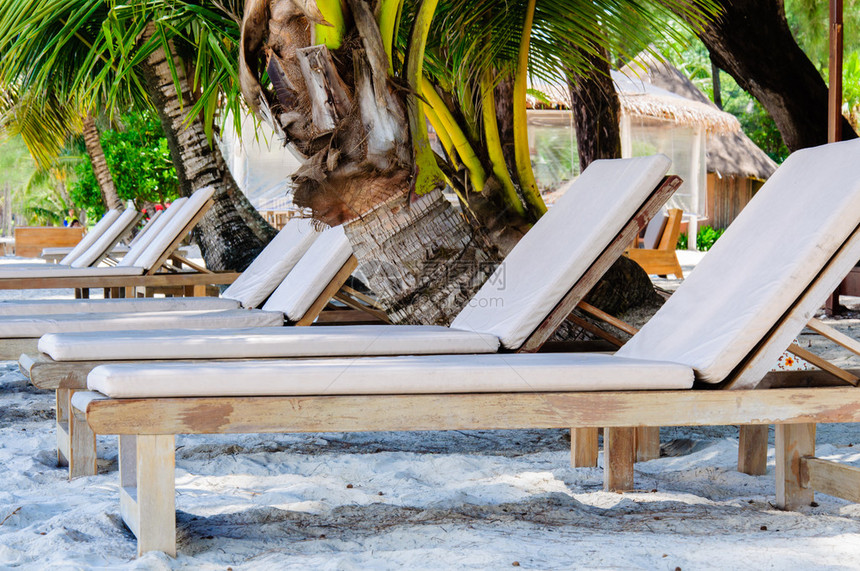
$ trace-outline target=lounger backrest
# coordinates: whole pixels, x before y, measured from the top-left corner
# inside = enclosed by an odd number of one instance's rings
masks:
[[[172,219],[164,226],[162,231],[155,238],[137,260],[135,265],[149,271],[158,261],[175,240],[186,231],[187,226],[214,194],[216,187],[208,186],[199,189],[192,194]]]
[[[181,209],[188,199],[185,196],[174,201],[152,225],[143,237],[135,244],[131,247],[129,251],[118,264],[120,266],[134,266],[137,260],[154,240],[155,241],[169,222]]]
[[[661,181],[672,162],[664,154],[650,157],[594,161],[555,204],[518,243],[479,291],[453,321],[450,327],[497,335],[506,349],[517,349],[569,291],[639,209]]]
[[[665,209],[661,209],[651,220],[646,227],[643,239],[643,248],[648,249],[655,249],[657,248],[668,221],[668,215]]]
[[[102,218],[81,240],[59,263],[65,265],[69,265],[83,253],[91,247],[106,230],[109,227],[121,216],[122,212],[117,209],[113,210],[109,210]]]
[[[243,308],[255,308],[264,302],[289,273],[320,234],[314,229],[311,219],[292,218],[284,227],[232,284],[223,292],[222,297],[239,301]]]
[[[147,233],[152,227],[155,223],[165,211],[163,210],[157,210],[154,215],[151,216],[128,244],[129,248],[133,247],[136,244],[145,237]]]
[[[139,214],[134,207],[129,207],[120,216],[115,223],[110,226],[87,251],[82,254],[71,263],[72,267],[79,268],[88,267],[95,264],[108,254],[111,248],[121,239],[123,235],[131,230],[131,226],[138,220]]]
[[[341,225],[323,232],[316,240],[263,306],[262,310],[278,311],[283,312],[289,321],[296,322],[303,318],[315,300],[320,296],[331,281],[352,255],[352,249]]]
[[[639,357],[681,363],[694,368],[698,380],[713,383],[722,382],[778,322],[860,224],[860,139],[798,151],[791,155],[759,191],[679,288],[647,324],[616,354],[633,358]],[[795,336],[804,325],[799,321]]]

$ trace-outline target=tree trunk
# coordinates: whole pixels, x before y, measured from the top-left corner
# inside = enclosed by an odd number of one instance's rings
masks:
[[[494,270],[496,265],[487,253],[488,248],[481,236],[472,230],[439,190],[435,190],[407,205],[404,196],[390,199],[372,211],[344,226],[360,264],[359,268],[394,323],[448,325]]]
[[[620,115],[620,102],[611,77],[607,53],[600,48],[600,55],[583,52],[591,63],[589,74],[569,74],[568,84],[571,100],[571,110],[575,127],[580,166],[584,170],[593,160],[621,158]],[[658,297],[648,276],[640,266],[623,255],[608,271],[587,297],[588,302],[613,315],[619,315],[632,308],[655,302]]]
[[[92,167],[105,204],[108,209],[121,209],[123,205],[119,197],[110,171],[108,167],[100,140],[100,135],[91,112],[83,117],[83,136]]]
[[[827,143],[828,88],[817,70],[794,40],[786,20],[783,2],[779,0],[722,0],[722,15],[697,33],[710,52],[712,60],[719,68],[729,73],[740,86],[752,94],[770,113],[781,133],[786,145],[791,151]],[[848,121],[843,118],[843,139],[856,138],[856,134]]]
[[[186,196],[203,187],[210,185],[215,186],[214,204],[194,230],[193,234],[209,269],[221,271],[226,270],[243,271],[277,232],[257,212],[239,188],[226,166],[217,146],[209,144],[201,117],[189,118],[189,111],[193,104],[194,98],[181,61],[174,56],[175,67],[181,90],[181,100],[177,92],[165,50],[159,47],[141,66],[148,94],[159,114],[179,181],[180,193]]]
[[[621,158],[620,113],[620,102],[610,75],[608,55],[601,47],[598,54],[582,53],[589,59],[591,72],[587,74],[569,74],[568,84],[571,100],[571,110],[576,133],[580,167],[582,171],[596,159]]]

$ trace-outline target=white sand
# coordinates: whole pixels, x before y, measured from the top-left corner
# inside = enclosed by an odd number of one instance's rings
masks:
[[[753,477],[736,472],[737,432],[733,427],[663,429],[662,439],[692,438],[692,452],[636,465],[636,482],[641,492],[618,494],[603,492],[601,469],[571,469],[564,431],[511,431],[281,435],[192,436],[177,438],[177,484],[178,558],[151,553],[136,561],[136,541],[120,520],[115,437],[99,437],[100,475],[68,482],[65,469],[56,466],[52,394],[31,387],[12,361],[0,365],[0,568],[234,569],[507,568],[694,569],[729,568],[796,569],[860,568],[860,505],[817,494],[817,506],[791,513],[774,509],[773,448],[767,476]],[[830,424],[820,427],[818,455],[860,466],[860,427]],[[24,297],[70,297],[70,291],[14,292]],[[858,325],[857,319],[837,323],[850,334]]]

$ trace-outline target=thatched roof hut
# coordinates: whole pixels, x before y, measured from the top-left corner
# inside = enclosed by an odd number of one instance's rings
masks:
[[[731,133],[711,132],[707,142],[707,171],[721,177],[726,176],[737,176],[764,181],[777,169],[777,164],[742,132],[738,129]],[[718,111],[717,106],[685,76],[676,68],[665,62],[660,61],[650,53],[642,52],[619,72],[632,81],[650,85]]]

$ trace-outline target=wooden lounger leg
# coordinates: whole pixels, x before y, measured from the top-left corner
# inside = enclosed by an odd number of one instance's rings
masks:
[[[625,491],[634,489],[634,470],[633,472],[635,453],[635,429],[628,427],[613,427],[604,429],[604,491]]]
[[[175,497],[175,439],[173,435],[121,435],[120,440],[120,490],[121,512],[123,520],[138,539],[138,557],[149,551],[161,551],[175,558],[176,552]]]
[[[814,493],[812,489],[803,487],[804,482],[801,459],[805,457],[814,456],[815,442],[815,424],[810,423],[802,424],[781,424],[776,426],[775,436],[776,444],[776,496],[777,506],[782,509],[793,510],[802,506],[807,506],[813,501]]]
[[[660,458],[660,434],[659,427],[637,427],[635,430],[635,442],[636,462],[642,462]]]
[[[572,428],[570,433],[571,439],[571,467],[596,467],[598,458],[598,428]]]
[[[740,425],[739,430],[738,471],[750,475],[766,475],[767,467],[768,425]]]
[[[70,434],[69,417],[70,389],[56,389],[56,419],[57,441],[57,452],[58,466],[67,466],[69,462],[70,450]]]
[[[95,434],[87,423],[84,412],[74,409],[69,399],[68,408],[70,412],[69,425],[69,446],[68,450],[69,480],[79,477],[95,475],[97,471],[96,447]],[[74,391],[69,389],[68,398],[70,399]]]

